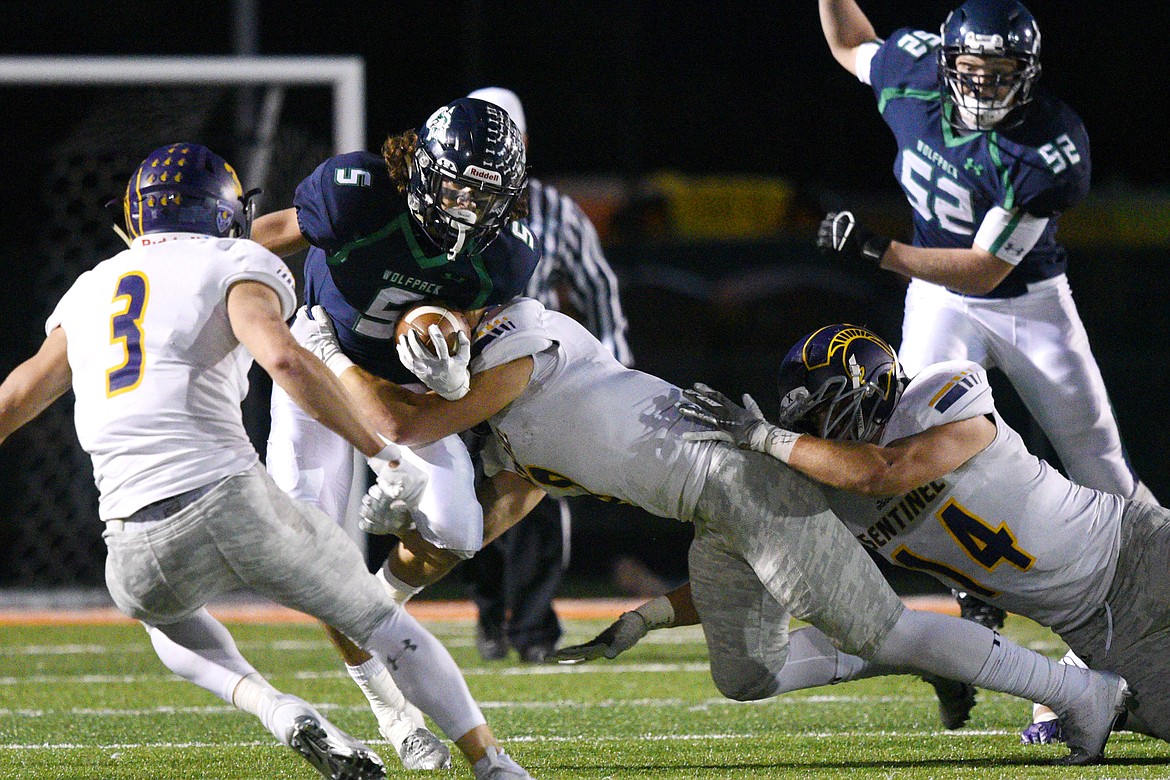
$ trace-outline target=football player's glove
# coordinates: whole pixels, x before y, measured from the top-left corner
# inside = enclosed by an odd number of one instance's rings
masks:
[[[310,312],[304,305],[298,310],[291,327],[291,331],[300,344],[320,358],[335,375],[339,376],[354,363],[342,352],[335,329],[329,316],[321,306],[315,304]]]
[[[1047,744],[1066,741],[1059,719],[1050,720],[1032,723],[1021,732],[1021,744]]]
[[[613,659],[636,644],[647,634],[649,629],[646,619],[635,610],[624,613],[613,623],[592,640],[581,644],[563,647],[554,651],[549,657],[562,664],[576,664],[593,660],[603,656],[608,659]]]
[[[397,340],[397,350],[401,362],[429,388],[447,400],[459,400],[469,391],[470,374],[468,366],[470,359],[470,339],[461,331],[457,332],[458,344],[455,355],[450,354],[447,343],[437,324],[431,324],[429,331],[434,353],[423,344],[414,330],[410,330]]]
[[[824,255],[838,255],[850,260],[867,259],[880,264],[882,257],[893,241],[888,238],[874,233],[860,225],[851,211],[829,212],[821,223],[818,231],[817,248]]]
[[[692,389],[682,391],[687,403],[680,403],[679,411],[682,416],[710,427],[715,430],[683,433],[684,439],[694,441],[710,440],[728,442],[741,448],[761,451],[767,434],[767,424],[758,405],[750,395],[744,394],[742,407],[721,393],[701,383],[696,383]]]
[[[418,507],[428,481],[427,474],[401,457],[401,449],[389,443],[385,449],[368,462],[377,475],[377,480],[362,499],[359,515],[358,528],[364,532],[379,535],[393,534],[413,528],[419,520],[425,520],[425,516]]]

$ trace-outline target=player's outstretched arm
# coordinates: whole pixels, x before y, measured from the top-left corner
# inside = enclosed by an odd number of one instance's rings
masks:
[[[72,376],[67,357],[67,342],[64,328],[58,327],[53,330],[33,357],[25,361],[12,371],[0,386],[0,443],[21,427],[36,417],[70,388]]]
[[[250,238],[281,257],[285,257],[308,248],[309,243],[300,230],[295,207],[259,216],[252,224]]]
[[[657,597],[622,615],[595,638],[583,644],[564,647],[554,652],[551,658],[563,664],[576,664],[602,657],[613,659],[639,642],[650,630],[698,624],[700,620],[692,600],[690,583],[686,582],[663,596]]]
[[[339,381],[317,357],[296,342],[283,318],[279,299],[275,291],[261,282],[243,281],[232,286],[227,297],[229,319],[234,333],[258,363],[295,402],[315,419],[343,437],[367,456],[374,456],[384,446],[374,432],[359,419]]]
[[[685,401],[679,407],[680,415],[710,427],[711,431],[687,432],[683,438],[690,440],[719,440],[771,456],[819,482],[846,491],[881,497],[898,495],[949,473],[986,448],[995,437],[996,427],[991,421],[981,416],[940,425],[883,446],[863,442],[831,440],[793,432],[768,423],[750,397],[745,395],[745,406],[740,406],[724,395],[701,383],[683,392]]]
[[[340,379],[359,412],[380,434],[397,443],[407,446],[426,444],[469,429],[491,417],[517,398],[531,380],[533,358],[526,356],[480,372],[470,378],[469,389],[456,400],[448,400],[437,394],[412,392],[376,376],[355,365],[341,354],[332,323],[322,307],[314,306],[311,321],[316,329],[306,341]]]
[[[856,75],[856,49],[863,44],[878,39],[873,26],[854,0],[819,0],[819,11],[822,28],[831,52],[836,60],[851,74]]]

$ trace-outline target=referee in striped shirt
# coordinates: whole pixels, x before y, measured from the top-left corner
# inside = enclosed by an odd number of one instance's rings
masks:
[[[524,662],[543,662],[561,636],[561,626],[551,604],[569,561],[570,504],[580,506],[576,499],[545,498],[526,518],[478,553],[467,566],[472,596],[478,608],[477,647],[485,661],[505,658],[512,646]],[[551,309],[563,312],[578,320],[624,364],[632,366],[632,358],[626,338],[627,324],[620,305],[616,277],[605,258],[594,226],[574,201],[551,186],[532,178],[528,179],[529,215],[525,220],[543,254],[525,293]],[[526,120],[521,102],[514,92],[496,86],[473,91],[468,97],[481,99],[501,107],[517,125],[527,144]]]

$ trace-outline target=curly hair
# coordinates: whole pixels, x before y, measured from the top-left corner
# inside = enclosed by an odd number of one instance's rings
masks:
[[[381,153],[387,167],[391,180],[399,193],[405,194],[409,183],[413,155],[418,143],[416,130],[410,129],[394,135],[388,135],[381,149]],[[529,214],[528,190],[526,186],[513,203],[506,220],[508,222],[522,219]]]

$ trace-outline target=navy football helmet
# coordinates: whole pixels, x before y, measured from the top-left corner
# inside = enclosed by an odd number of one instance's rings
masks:
[[[1017,125],[1023,120],[1025,108],[1030,101],[1033,88],[1041,73],[1040,58],[1041,37],[1037,23],[1025,6],[1017,0],[969,0],[949,14],[941,28],[942,44],[938,54],[940,85],[949,122],[960,131],[1004,129]],[[1000,72],[994,66],[983,73],[967,72],[956,63],[961,55],[1010,60],[1013,66]]]
[[[823,438],[868,442],[874,441],[891,415],[906,383],[894,351],[890,345],[869,330],[855,326],[843,324],[823,327],[806,336],[792,348],[782,362],[779,373],[781,405],[779,420],[781,427]]]
[[[179,143],[157,148],[141,163],[129,180],[124,200],[124,221],[130,238],[156,232],[190,232],[222,237],[249,237],[252,216],[251,198],[258,190],[245,194],[235,171],[226,161],[202,145],[191,143]]]
[[[435,111],[418,131],[418,142],[413,155],[407,193],[407,203],[412,216],[436,245],[453,255],[474,244],[473,249],[482,250],[495,238],[505,223],[514,203],[527,185],[525,146],[518,128],[500,107],[482,100],[463,97]]]

